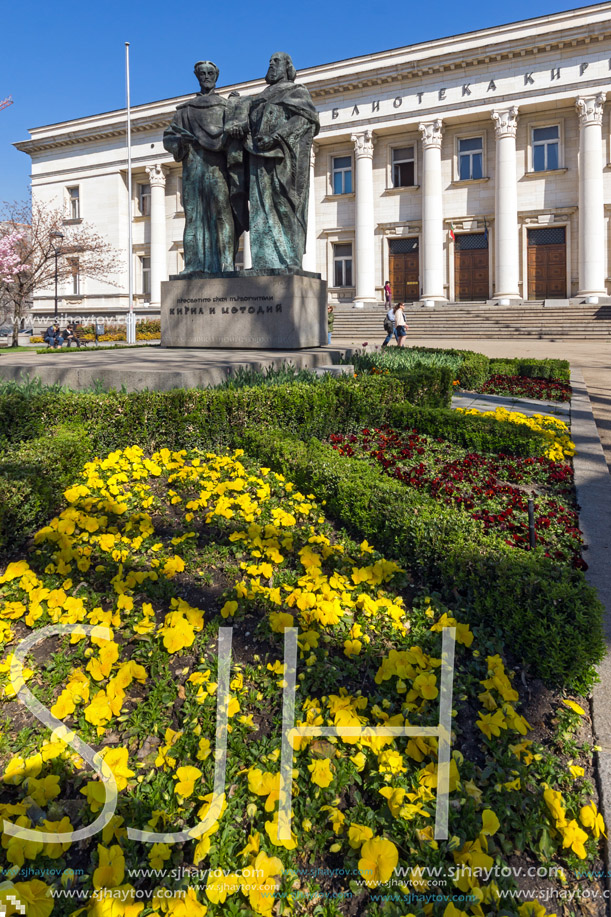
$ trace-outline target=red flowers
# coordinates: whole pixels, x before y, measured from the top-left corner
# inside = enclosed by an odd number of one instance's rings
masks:
[[[512,395],[517,397],[551,401],[568,402],[571,397],[571,388],[569,384],[552,380],[501,375],[496,374],[491,376],[480,389],[482,393],[504,395]]]
[[[537,543],[547,555],[582,569],[588,567],[581,557],[582,539],[573,497],[573,472],[571,466],[542,457],[526,459],[469,452],[458,445],[417,433],[395,431],[389,428],[363,430],[360,435],[331,435],[330,442],[342,455],[373,460],[380,464],[385,472],[408,486],[423,490],[439,501],[462,509],[481,522],[485,530],[501,532],[508,545],[529,550],[528,521],[528,496],[534,496]]]

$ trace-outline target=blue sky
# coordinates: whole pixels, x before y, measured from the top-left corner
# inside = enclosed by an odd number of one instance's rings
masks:
[[[11,147],[14,141],[26,139],[30,128],[125,106],[124,41],[130,41],[132,105],[195,91],[192,65],[197,59],[213,59],[220,68],[219,85],[263,76],[271,53],[278,50],[291,52],[297,69],[395,47],[575,8],[575,3],[558,0],[517,0],[499,7],[486,0],[417,3],[400,0],[384,4],[363,0],[307,0],[303,3],[258,3],[254,0],[230,0],[212,5],[190,0],[96,0],[58,0],[54,3],[37,0],[10,0],[1,19],[2,43],[0,55],[0,100],[12,94],[14,104],[0,112],[0,201],[25,200],[29,193],[29,157]]]

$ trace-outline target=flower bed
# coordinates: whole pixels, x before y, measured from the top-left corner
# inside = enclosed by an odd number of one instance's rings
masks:
[[[386,473],[412,488],[424,491],[439,501],[468,512],[472,518],[480,521],[486,531],[493,530],[500,532],[508,545],[529,550],[528,497],[534,498],[535,528],[538,545],[547,557],[569,562],[581,569],[588,568],[581,556],[583,544],[573,497],[573,472],[571,466],[545,457],[521,459],[478,454],[442,440],[419,434],[415,431],[404,433],[387,428],[373,430],[365,429],[358,435],[332,435],[329,441],[341,455],[371,459],[380,464]]]
[[[494,374],[487,379],[479,389],[482,393],[512,396],[518,398],[530,398],[540,400],[563,402],[569,402],[571,398],[571,388],[568,383],[547,379],[528,378],[508,375]]]
[[[10,564],[3,576],[2,640],[15,644],[44,625],[70,625],[76,632],[33,653],[23,678],[54,716],[101,752],[119,790],[117,809],[101,833],[71,846],[60,833],[92,823],[104,805],[105,787],[66,744],[66,731],[49,737],[28,728],[21,732],[10,756],[3,750],[3,817],[24,827],[59,833],[51,842],[2,835],[3,865],[15,892],[38,917],[75,912],[76,902],[84,914],[141,915],[309,914],[318,905],[326,915],[413,913],[419,915],[540,914],[544,910],[512,899],[511,866],[563,865],[552,887],[593,890],[592,881],[571,874],[595,865],[602,826],[578,744],[569,761],[532,741],[515,680],[492,628],[467,626],[433,596],[413,593],[409,574],[366,542],[337,536],[314,496],[277,474],[234,455],[162,450],[149,459],[135,446],[88,464],[81,479],[66,492],[67,508],[37,535],[31,557]],[[456,628],[448,837],[434,839],[439,744],[434,735],[400,738],[375,733],[381,728],[435,727],[439,721],[442,630]],[[295,715],[297,733],[290,769],[293,802],[290,831],[280,831],[283,698],[291,667],[283,645],[290,627],[298,627]],[[217,650],[218,627],[233,625],[233,649],[228,696],[227,770],[222,801],[212,800],[221,672]],[[21,683],[8,655],[1,667],[6,711],[26,727],[33,723],[12,700]],[[132,829],[165,833],[189,829],[206,817],[207,825],[180,844],[161,837],[145,845],[125,834]],[[558,697],[554,705],[564,730],[580,719],[579,704],[563,708]],[[316,736],[316,727],[353,728],[353,736]],[[86,636],[78,627],[108,628]],[[61,890],[78,891],[81,897],[60,897]],[[27,879],[27,868],[36,868],[41,878]]]

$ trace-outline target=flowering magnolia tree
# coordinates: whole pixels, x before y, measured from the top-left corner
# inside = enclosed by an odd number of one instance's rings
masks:
[[[81,278],[92,278],[115,284],[114,276],[120,268],[119,254],[106,239],[85,223],[66,225],[64,212],[60,209],[38,204],[17,203],[5,206],[0,224],[0,323],[12,325],[12,345],[16,346],[21,322],[30,311],[34,293],[53,288],[56,266],[56,249],[60,247],[60,255],[57,259],[57,277],[60,284],[72,278],[77,269]],[[57,233],[64,238],[58,241]]]

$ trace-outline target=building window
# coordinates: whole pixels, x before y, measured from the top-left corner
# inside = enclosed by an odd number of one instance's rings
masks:
[[[554,126],[538,128],[533,128],[532,135],[533,157],[533,171],[540,171],[555,170],[559,168],[559,139],[560,137],[559,126]]]
[[[341,157],[334,157],[332,170],[333,194],[347,194],[352,193],[353,189],[352,182],[352,160],[351,156],[345,156]]]
[[[392,169],[393,187],[408,187],[413,186],[415,182],[414,167],[414,146],[399,148],[392,149]]]
[[[352,243],[343,243],[333,245],[334,267],[334,287],[352,287]]]
[[[79,263],[78,258],[69,258],[67,261],[69,266],[71,277],[70,276],[71,291],[71,295],[80,295],[81,289],[79,267]]]
[[[482,137],[474,137],[476,138],[458,139],[458,155],[459,177],[460,181],[480,179],[483,177],[483,141]]]
[[[80,198],[79,187],[71,187],[67,188],[68,200],[68,205],[69,219],[77,220],[80,219]]]
[[[151,188],[149,183],[140,183],[138,186],[138,202],[140,214],[143,216],[150,216],[150,208]]]
[[[149,256],[140,256],[141,286],[142,293],[144,297],[150,299],[151,291],[151,278],[150,274],[151,270],[150,266],[151,260]]]

